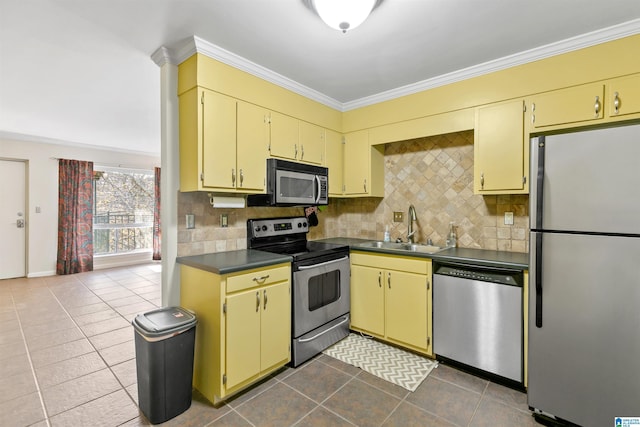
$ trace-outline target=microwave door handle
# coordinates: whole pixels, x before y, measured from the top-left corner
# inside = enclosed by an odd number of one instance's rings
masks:
[[[318,204],[321,196],[321,188],[320,177],[317,175],[314,176],[315,186],[316,195],[315,200],[315,204]]]

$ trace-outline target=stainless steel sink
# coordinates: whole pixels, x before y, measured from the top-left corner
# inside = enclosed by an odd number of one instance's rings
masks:
[[[390,242],[375,241],[371,242],[367,242],[359,244],[358,246],[363,247],[383,249],[391,250],[395,250],[403,252],[415,252],[426,253],[431,254],[436,253],[444,249],[440,247],[432,245],[428,245],[416,243],[402,243]]]

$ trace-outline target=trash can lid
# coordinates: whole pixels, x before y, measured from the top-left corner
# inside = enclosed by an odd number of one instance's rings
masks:
[[[174,334],[182,332],[192,327],[196,322],[196,318],[193,313],[180,307],[167,307],[137,315],[132,322],[135,329],[143,335],[150,337],[157,337],[161,335],[166,335],[170,336]]]

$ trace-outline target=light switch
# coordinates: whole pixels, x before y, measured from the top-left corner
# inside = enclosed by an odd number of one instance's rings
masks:
[[[394,211],[393,214],[393,221],[396,222],[402,222],[403,220],[403,212]]]
[[[35,213],[41,213],[41,208],[40,206],[36,206],[35,209]]]
[[[514,216],[513,212],[505,212],[504,217],[504,224],[507,225],[513,225],[514,223]]]
[[[224,228],[224,227],[228,227],[228,214],[221,214],[220,217],[220,226]]]
[[[195,227],[195,215],[193,214],[186,214],[186,228],[189,229],[194,229]]]

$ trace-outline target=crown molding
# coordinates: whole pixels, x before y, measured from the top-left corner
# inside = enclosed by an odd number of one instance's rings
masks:
[[[334,109],[343,112],[382,102],[498,71],[607,42],[633,35],[640,34],[640,18],[525,51],[428,79],[355,100],[343,103],[229,51],[196,36],[184,40],[172,49],[163,46],[154,52],[152,59],[160,66],[166,63],[179,64],[196,53],[200,53],[313,100]]]
[[[611,41],[640,33],[640,18],[614,26],[598,30],[511,55],[421,81],[342,104],[342,112],[367,106],[457,82],[543,59]]]
[[[166,64],[177,65],[170,49],[164,46],[160,46],[151,56],[151,59],[160,67]]]
[[[104,152],[111,152],[137,156],[155,157],[160,158],[160,152],[151,152],[127,149],[115,147],[109,147],[102,145],[89,144],[41,136],[7,131],[0,130],[0,140],[34,143],[70,147],[87,150],[87,149],[96,150]]]

